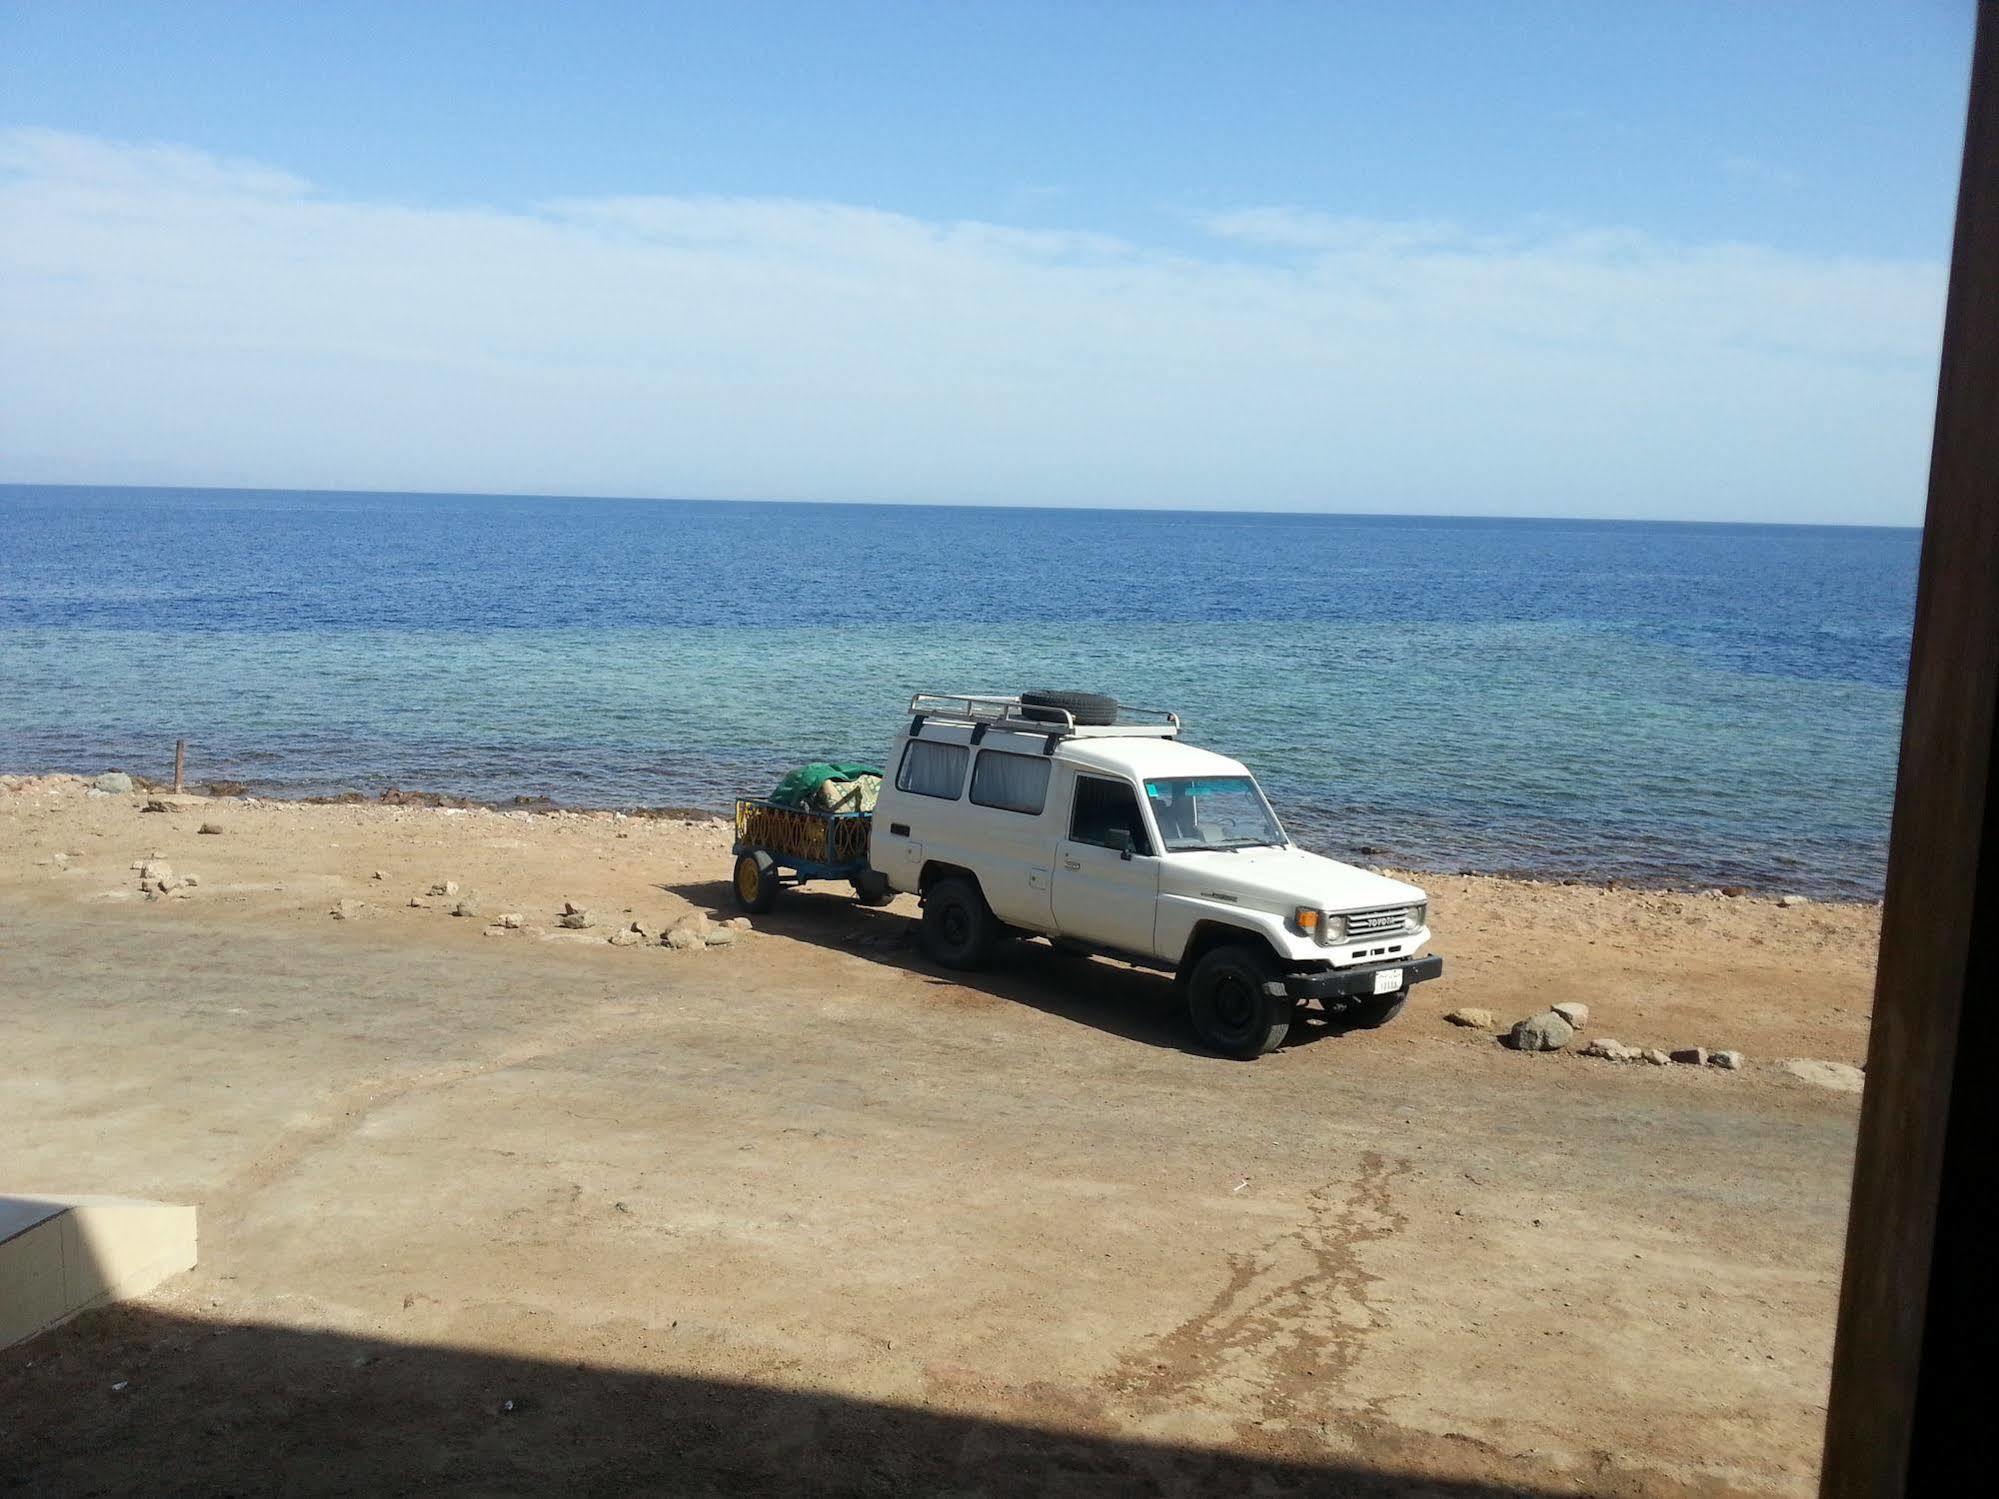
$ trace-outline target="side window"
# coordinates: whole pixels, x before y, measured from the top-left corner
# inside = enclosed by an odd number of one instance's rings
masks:
[[[1070,836],[1072,841],[1121,849],[1128,833],[1136,853],[1150,856],[1152,851],[1134,789],[1126,782],[1079,776],[1076,782]]]
[[[1038,815],[1044,810],[1052,763],[1044,756],[1030,756],[985,749],[976,759],[969,798],[976,804],[1028,815]]]
[[[961,794],[969,751],[965,746],[918,739],[907,743],[896,781],[898,790],[926,796],[956,800]]]

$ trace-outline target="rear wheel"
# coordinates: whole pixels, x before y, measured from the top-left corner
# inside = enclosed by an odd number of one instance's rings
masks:
[[[740,854],[735,863],[732,884],[736,903],[746,912],[761,914],[771,909],[779,891],[776,864],[769,854],[757,851]]]
[[[1217,1052],[1240,1059],[1252,1059],[1279,1047],[1293,1020],[1295,1002],[1288,994],[1271,995],[1266,988],[1277,976],[1276,965],[1264,951],[1244,943],[1214,948],[1196,962],[1188,981],[1188,1006],[1194,1029],[1202,1041]]]
[[[975,883],[960,877],[947,877],[932,885],[925,896],[920,937],[925,953],[942,966],[960,971],[982,968],[989,962],[999,933],[997,924]]]

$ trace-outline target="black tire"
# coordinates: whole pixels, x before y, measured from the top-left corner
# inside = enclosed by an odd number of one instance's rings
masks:
[[[1060,713],[1052,710],[1067,710],[1077,726],[1106,726],[1116,723],[1120,705],[1115,698],[1098,694],[1071,692],[1040,691],[1020,693],[1023,717],[1036,721],[1062,722]]]
[[[775,862],[768,853],[753,851],[738,855],[732,878],[732,888],[736,904],[747,913],[760,914],[771,910],[780,889]]]
[[[886,876],[870,868],[854,880],[854,887],[857,902],[865,907],[876,908],[889,904],[895,893],[889,884]]]
[[[1394,994],[1368,998],[1358,1001],[1335,1017],[1335,1024],[1346,1029],[1374,1029],[1388,1024],[1402,1012],[1410,995],[1406,987]]]
[[[1196,961],[1186,989],[1190,1017],[1197,1035],[1205,1045],[1224,1055],[1245,1060],[1253,1059],[1281,1046],[1292,1022],[1296,1006],[1290,995],[1269,995],[1265,986],[1278,975],[1275,963],[1264,949],[1246,944],[1232,944],[1212,949]]]
[[[925,953],[934,961],[947,968],[964,971],[981,969],[990,961],[1000,928],[975,883],[963,878],[949,877],[939,880],[925,893],[920,936]]]

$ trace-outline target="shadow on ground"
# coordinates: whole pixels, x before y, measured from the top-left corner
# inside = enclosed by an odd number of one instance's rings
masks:
[[[917,942],[918,920],[898,911],[866,908],[844,892],[830,888],[786,889],[769,912],[752,918],[758,930],[862,957],[915,974],[931,984],[969,989],[1026,1006],[1120,1038],[1200,1056],[1213,1056],[1194,1038],[1181,996],[1166,973],[1054,947],[1039,938],[1000,942],[990,969],[974,973],[947,971],[924,957]],[[740,914],[727,879],[663,885],[658,887],[721,919]],[[1356,1027],[1314,1012],[1293,1024],[1285,1049],[1348,1033]]]
[[[14,1490],[40,1495],[483,1494],[1211,1494],[1405,1496],[1475,1499],[1530,1491],[1337,1463],[1324,1465],[1117,1439],[862,1400],[679,1375],[618,1372],[593,1366],[266,1326],[186,1320],[141,1307],[112,1308],[0,1353],[0,1473]]]

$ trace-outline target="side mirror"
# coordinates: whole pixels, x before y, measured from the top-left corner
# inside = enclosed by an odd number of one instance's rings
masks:
[[[1134,857],[1136,845],[1134,836],[1129,829],[1118,829],[1120,858],[1125,861],[1129,861]]]

